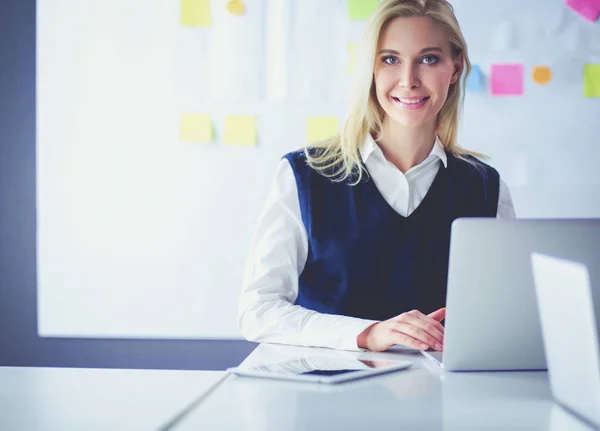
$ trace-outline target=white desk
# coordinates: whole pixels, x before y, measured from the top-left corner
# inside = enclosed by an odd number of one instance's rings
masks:
[[[121,431],[138,430],[155,430],[161,428],[207,391],[224,376],[225,372],[202,371],[129,370],[0,367],[0,429],[13,431],[64,430],[117,430]]]
[[[179,431],[206,429],[258,431],[281,430],[401,430],[575,430],[588,428],[552,402],[546,372],[447,373],[417,353],[360,353],[262,344],[243,363],[248,366],[265,359],[284,360],[303,355],[360,356],[366,359],[395,358],[412,360],[415,364],[411,369],[369,379],[332,386],[229,376],[195,409],[173,427]]]

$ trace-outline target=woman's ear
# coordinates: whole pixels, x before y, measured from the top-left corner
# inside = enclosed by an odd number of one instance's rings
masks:
[[[451,84],[455,84],[457,82],[461,75],[463,70],[464,64],[464,53],[461,52],[453,62],[454,64],[454,72],[451,79]]]

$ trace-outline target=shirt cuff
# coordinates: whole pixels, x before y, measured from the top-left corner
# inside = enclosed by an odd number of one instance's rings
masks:
[[[349,318],[349,321],[345,323],[339,338],[339,349],[355,351],[366,351],[367,349],[358,348],[357,341],[358,335],[370,326],[380,321],[372,320],[353,318]]]

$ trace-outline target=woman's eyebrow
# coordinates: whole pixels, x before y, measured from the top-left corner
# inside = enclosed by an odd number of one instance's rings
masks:
[[[443,52],[443,49],[439,47],[428,47],[423,49],[419,52],[422,54],[426,52],[436,51],[437,52]],[[388,49],[384,49],[379,51],[379,54],[385,54],[400,55],[399,51]]]

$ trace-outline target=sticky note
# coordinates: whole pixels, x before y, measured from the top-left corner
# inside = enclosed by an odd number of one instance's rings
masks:
[[[213,140],[212,127],[210,116],[207,114],[183,114],[180,119],[180,140],[186,142],[208,143]]]
[[[540,85],[545,85],[550,82],[552,77],[552,73],[550,69],[546,66],[534,66],[532,74],[532,78],[534,82]]]
[[[313,143],[334,136],[339,132],[338,117],[334,116],[329,116],[327,117],[310,117],[307,121],[307,143]]]
[[[600,14],[600,7],[597,0],[566,0],[566,5],[579,15],[585,19],[591,22],[595,22]]]
[[[494,64],[491,69],[491,94],[495,96],[508,95],[523,95],[524,89],[524,66],[521,64]]]
[[[479,65],[472,65],[470,74],[467,80],[466,85],[466,90],[470,92],[481,92],[483,88],[483,75],[481,69]]]
[[[600,97],[600,64],[589,64],[584,66],[584,97]]]
[[[181,0],[180,7],[180,17],[181,25],[189,27],[206,27],[212,25],[210,4],[210,0]]]
[[[230,14],[234,15],[239,16],[243,15],[245,12],[245,7],[244,3],[240,0],[229,0],[227,6],[227,10],[228,10]]]
[[[354,43],[350,43],[348,44],[347,53],[347,73],[351,75],[354,73],[356,61],[356,44]]]
[[[252,116],[242,116],[232,115],[225,118],[225,127],[223,139],[223,143],[230,145],[251,146],[256,146],[257,142],[256,129],[256,117]]]
[[[377,6],[380,0],[348,0],[348,15],[350,19],[355,20],[363,20],[367,19]]]

